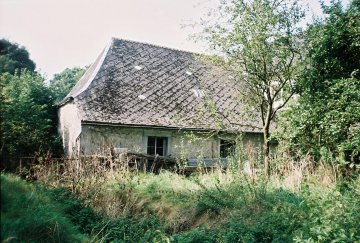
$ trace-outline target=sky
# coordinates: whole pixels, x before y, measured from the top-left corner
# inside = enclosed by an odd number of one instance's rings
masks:
[[[155,44],[183,50],[198,52],[204,52],[207,44],[195,42],[189,39],[190,35],[200,30],[182,26],[194,23],[204,17],[210,8],[216,7],[218,0],[0,0],[0,38],[5,38],[23,46],[30,52],[30,58],[37,64],[37,70],[47,78],[51,78],[55,73],[59,73],[66,68],[71,68],[76,66],[83,67],[92,63],[109,41],[113,37]],[[307,19],[310,20],[313,14],[319,15],[321,13],[319,4],[317,0],[307,0],[310,10]],[[343,0],[344,5],[348,4],[349,0]]]

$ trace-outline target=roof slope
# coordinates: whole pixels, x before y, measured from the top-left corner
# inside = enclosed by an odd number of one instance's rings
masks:
[[[192,53],[158,46],[113,38],[111,42],[105,49],[64,100],[63,104],[69,99],[73,98],[79,109],[83,121],[88,122],[105,123],[140,126],[150,126],[174,128],[201,129],[218,129],[234,131],[260,132],[260,122],[246,121],[242,118],[238,88],[231,79],[231,74],[220,68],[206,62]]]

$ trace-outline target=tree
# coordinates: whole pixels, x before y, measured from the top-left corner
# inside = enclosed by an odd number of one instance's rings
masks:
[[[305,62],[300,81],[300,97],[297,104],[283,114],[282,121],[281,138],[287,142],[290,151],[295,151],[301,154],[310,154],[317,160],[332,157],[331,161],[348,164],[360,164],[360,158],[360,63],[360,36],[359,32],[360,26],[360,1],[353,0],[347,9],[344,9],[339,1],[333,1],[330,6],[322,5],[327,18],[315,21],[307,30],[305,45]]]
[[[55,97],[55,102],[60,102],[67,95],[77,82],[82,76],[84,74],[85,70],[84,68],[74,67],[76,68],[67,68],[59,74],[55,74],[53,79],[50,82],[50,87],[53,92],[53,94]]]
[[[0,73],[8,72],[12,74],[15,74],[16,69],[26,69],[33,72],[35,69],[35,63],[29,58],[29,54],[27,50],[23,47],[19,47],[19,45],[15,43],[12,43],[4,39],[0,39]]]
[[[269,155],[270,151],[269,145],[270,128],[278,111],[285,106],[295,92],[294,81],[297,68],[297,63],[300,59],[300,41],[301,29],[297,26],[304,16],[304,13],[296,1],[264,0],[232,0],[223,1],[219,9],[217,19],[212,15],[211,21],[204,22],[204,30],[201,36],[210,43],[211,47],[221,55],[225,61],[226,67],[235,71],[242,91],[241,98],[248,107],[255,108],[261,115],[263,130],[265,158],[264,162],[266,173],[270,173]]]
[[[40,149],[46,150],[52,147],[56,142],[56,124],[57,116],[49,88],[45,86],[43,78],[38,74],[25,70],[17,71],[13,76],[9,73],[4,73],[0,75],[1,94],[1,157],[3,159],[9,156],[26,156],[32,154]]]
[[[1,107],[0,105],[1,145],[0,154],[3,161],[9,157],[18,156],[25,156],[32,155],[37,151],[41,150],[45,151],[51,148],[53,152],[60,153],[61,149],[57,132],[57,114],[53,96],[50,88],[45,85],[43,77],[35,72],[35,63],[29,59],[29,54],[24,47],[19,46],[6,40],[0,40],[0,71]]]
[[[324,81],[335,80],[343,78],[350,78],[355,70],[359,70],[360,66],[360,35],[359,33],[360,23],[359,19],[360,15],[360,0],[353,0],[349,6],[345,11],[340,1],[333,1],[330,6],[322,5],[323,11],[327,16],[324,20],[320,19],[315,21],[308,29],[306,35],[306,64],[302,77],[302,85],[303,91],[307,91],[307,93],[321,93],[322,89],[326,87]],[[354,73],[356,78],[360,78],[360,72]]]

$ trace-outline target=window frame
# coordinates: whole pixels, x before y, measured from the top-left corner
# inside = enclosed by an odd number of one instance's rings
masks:
[[[236,142],[234,140],[226,139],[219,139],[219,158],[227,158],[231,156],[234,152],[235,150]]]
[[[168,148],[168,137],[160,136],[147,136],[147,142],[146,151],[148,155],[152,155],[167,156]],[[154,146],[150,146],[154,148],[153,149],[154,153],[149,153],[149,139],[154,139]],[[160,138],[162,141],[162,154],[157,153],[158,148],[161,147],[159,143]]]

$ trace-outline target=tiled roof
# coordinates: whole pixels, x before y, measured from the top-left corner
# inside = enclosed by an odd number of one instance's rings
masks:
[[[219,67],[208,63],[193,53],[142,43],[118,39],[113,39],[72,90],[65,99],[63,103],[72,98],[79,108],[83,122],[93,122],[107,124],[195,129],[218,129],[232,131],[261,132],[260,121],[245,121],[241,112],[242,107],[239,98],[238,87],[231,78],[231,73]]]

